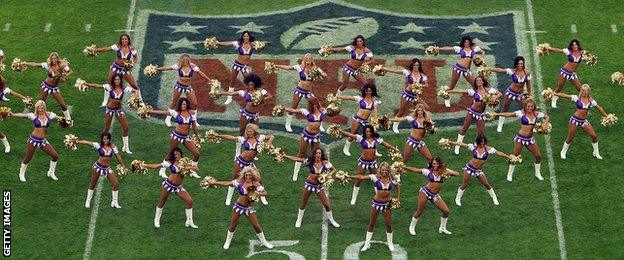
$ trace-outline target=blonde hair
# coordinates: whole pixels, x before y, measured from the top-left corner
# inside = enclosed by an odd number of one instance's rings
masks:
[[[41,100],[38,100],[35,104],[35,110],[39,108],[39,107],[43,107],[44,110],[48,109],[47,108],[45,101]]]
[[[535,100],[532,98],[528,98],[524,100],[523,109],[522,109],[524,113],[526,110],[526,108],[529,103],[532,103],[534,107],[534,111],[538,110],[537,109],[537,106]]]
[[[581,91],[585,86],[587,89],[588,98],[589,97],[591,97],[591,88],[588,84],[584,83],[586,84],[582,84],[580,88]],[[578,92],[580,93],[580,91]],[[578,95],[580,96],[580,94]]]
[[[383,162],[379,164],[379,171],[378,169],[377,177],[381,177],[381,169],[383,168],[387,168],[389,173],[389,177],[391,180],[395,180],[396,179],[395,176],[396,174],[390,166],[391,165],[387,162]]]
[[[301,65],[302,69],[305,68],[306,64],[305,62],[305,58],[308,56],[310,56],[312,61],[311,63],[311,67],[316,67],[316,65],[314,61],[313,56],[309,51],[308,53],[304,54],[303,58],[301,62]]]
[[[240,183],[244,182],[244,177],[246,173],[250,172],[252,175],[252,181],[256,181],[260,183],[261,179],[260,173],[258,169],[254,167],[247,166],[241,170],[240,171],[237,178],[237,181]]]
[[[189,64],[187,65],[191,66],[191,59],[189,54],[187,53],[182,53],[179,58],[178,61],[178,65],[181,69],[182,65],[182,61],[184,57],[185,59],[185,57],[189,59]]]
[[[49,66],[53,65],[51,63],[51,58],[54,56],[56,56],[58,60],[58,64],[62,63],[61,62],[60,56],[59,56],[57,52],[51,52],[49,55],[49,56],[46,61],[46,62]]]
[[[247,130],[251,130],[254,131],[254,135],[258,135],[259,133],[259,127],[257,125],[250,123],[248,123],[245,128],[245,132],[247,132]]]

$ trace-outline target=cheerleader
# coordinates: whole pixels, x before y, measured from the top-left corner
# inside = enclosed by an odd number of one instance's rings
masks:
[[[480,52],[479,58],[485,59],[485,51],[475,44],[470,36],[466,35],[461,38],[460,43],[456,46],[449,46],[439,47],[439,51],[453,51],[459,55],[459,59],[457,63],[452,66],[452,74],[451,81],[449,87],[451,90],[454,89],[460,77],[463,76],[469,84],[473,84],[474,78],[470,70],[472,60],[476,54]],[[445,102],[446,107],[450,107],[450,102]]]
[[[231,68],[230,81],[228,87],[228,92],[234,92],[234,88],[233,86],[240,71],[244,77],[246,77],[251,74],[251,68],[249,65],[251,57],[255,50],[254,45],[255,38],[251,34],[249,31],[243,31],[237,41],[218,42],[217,44],[223,46],[233,46],[237,50],[238,54],[236,58],[233,62]],[[228,96],[225,102],[226,105],[232,102],[232,97]],[[247,85],[246,81],[244,85]]]
[[[231,223],[227,232],[226,240],[223,246],[224,249],[229,249],[230,244],[233,237],[240,218],[243,214],[247,217],[262,245],[272,250],[273,245],[267,242],[262,229],[259,223],[254,207],[253,208],[254,197],[263,197],[269,195],[262,185],[259,170],[253,167],[246,167],[241,170],[237,178],[230,181],[214,181],[208,182],[213,185],[232,187],[238,190],[239,196],[232,210],[231,219]]]
[[[386,225],[386,230],[387,244],[390,251],[394,251],[393,238],[392,213],[390,203],[392,190],[396,188],[396,199],[399,203],[401,192],[400,185],[396,180],[395,175],[391,172],[390,165],[386,162],[381,162],[379,170],[379,174],[361,175],[348,176],[358,182],[358,181],[369,180],[373,182],[375,187],[375,195],[371,203],[371,209],[370,218],[366,235],[366,239],[361,251],[367,251],[370,247],[370,245],[378,215],[382,212]]]
[[[6,83],[6,78],[0,75],[0,102],[6,101],[10,100],[6,97],[10,94],[11,94],[18,97],[23,100],[27,100],[27,97],[9,88]],[[8,154],[11,150],[11,147],[9,143],[8,139],[4,133],[0,131],[0,139],[5,147],[4,152]],[[0,55],[0,59],[0,63],[2,63],[4,56]],[[1,51],[0,49],[0,53],[1,55]]]
[[[549,117],[545,114],[540,112],[536,112],[536,106],[535,101],[531,98],[529,98],[524,100],[522,109],[512,112],[492,113],[496,116],[503,117],[516,117],[520,118],[521,127],[514,139],[514,145],[513,154],[517,156],[521,154],[522,147],[525,147],[532,153],[535,159],[534,167],[535,169],[535,177],[539,180],[543,180],[541,173],[541,152],[533,136],[533,132],[535,125],[538,120],[542,119],[542,125],[547,125],[549,122]],[[513,177],[513,173],[515,169],[515,165],[509,165],[507,180],[511,182]]]
[[[398,110],[395,116],[397,118],[402,117],[408,114],[410,109],[415,102],[420,102],[427,106],[424,100],[420,99],[418,95],[410,90],[409,86],[416,83],[422,85],[425,89],[428,85],[427,76],[424,72],[421,62],[417,57],[411,60],[410,65],[405,68],[401,69],[394,69],[383,67],[382,68],[384,71],[396,74],[403,75],[406,77],[405,83],[405,87],[402,92],[402,96]],[[393,121],[392,129],[395,133],[399,133],[398,126],[399,128],[400,121]]]
[[[308,123],[302,131],[300,136],[298,157],[302,158],[305,156],[308,146],[311,146],[311,150],[314,150],[318,148],[320,143],[320,134],[321,130],[320,128],[323,120],[326,115],[326,111],[321,105],[320,101],[315,97],[311,97],[308,101],[308,109],[298,109],[286,108],[285,110],[293,114],[300,114],[306,117]],[[296,161],[295,162],[292,180],[296,182],[302,162]]]
[[[572,39],[567,48],[559,49],[560,48],[549,47],[548,50],[565,54],[567,57],[567,62],[560,70],[555,91],[557,93],[561,92],[562,89],[565,84],[566,80],[569,80],[576,89],[580,91],[581,89],[581,83],[576,73],[577,68],[585,57],[586,51],[581,47],[580,42],[576,39]],[[552,98],[551,103],[551,108],[556,108],[559,96],[556,95]]]
[[[473,157],[464,167],[464,175],[455,199],[456,206],[461,206],[461,199],[465,190],[470,182],[472,177],[476,177],[479,182],[486,188],[486,190],[492,199],[494,205],[499,205],[497,197],[485,174],[482,170],[490,154],[503,157],[507,159],[512,159],[509,155],[497,150],[493,147],[487,145],[487,138],[483,135],[478,135],[475,140],[475,144],[466,144],[459,142],[449,142],[452,144],[458,146],[465,147],[471,151]]]
[[[274,141],[274,135],[265,135],[259,133],[259,126],[250,123],[246,125],[244,135],[239,136],[235,136],[218,134],[217,136],[226,140],[236,142],[238,146],[242,146],[244,150],[235,155],[234,166],[232,172],[232,180],[238,178],[241,170],[246,167],[255,167],[254,160],[258,153],[258,147],[263,142],[270,144]],[[233,195],[235,187],[229,187],[228,190],[225,203],[227,205],[231,205],[231,198]],[[260,197],[263,204],[268,204],[265,197]]]
[[[85,208],[90,208],[91,201],[95,187],[100,176],[105,177],[111,182],[112,188],[112,196],[111,207],[116,208],[121,208],[118,202],[119,182],[114,172],[110,167],[111,157],[115,156],[116,161],[125,168],[124,163],[115,145],[111,143],[112,138],[110,133],[106,131],[100,135],[100,142],[92,142],[79,139],[78,144],[90,146],[97,150],[100,158],[92,165],[92,169],[91,180],[87,192],[87,197],[85,203]]]
[[[122,151],[128,154],[132,154],[129,148],[129,134],[128,130],[129,128],[128,121],[122,106],[122,101],[125,93],[137,91],[132,88],[127,86],[124,87],[123,82],[122,75],[116,74],[111,79],[108,84],[85,83],[85,86],[93,88],[103,89],[105,92],[108,100],[105,108],[104,123],[104,132],[109,132],[110,130],[113,117],[117,118],[122,128],[122,140],[123,142]]]
[[[357,140],[360,144],[362,151],[361,155],[358,159],[357,172],[358,175],[364,175],[367,170],[372,174],[377,174],[377,167],[378,169],[376,150],[379,145],[382,145],[391,150],[397,150],[399,149],[384,141],[371,125],[366,125],[363,130],[361,135],[357,135],[341,130],[340,131],[345,137]],[[362,180],[356,179],[354,185],[350,204],[355,205]]]
[[[424,140],[426,132],[425,127],[426,122],[433,122],[430,118],[429,113],[425,110],[425,106],[421,104],[417,104],[414,111],[413,116],[399,117],[391,119],[389,121],[397,122],[406,121],[411,124],[412,129],[409,136],[408,136],[404,147],[403,158],[403,163],[407,163],[407,162],[411,157],[414,150],[417,150],[428,162],[432,160],[432,156]]]
[[[33,122],[34,128],[27,141],[26,148],[26,153],[24,158],[22,161],[19,172],[19,177],[20,181],[25,182],[26,180],[25,174],[29,163],[33,157],[37,148],[41,148],[44,152],[50,156],[50,163],[47,175],[50,178],[55,181],[59,179],[55,176],[55,171],[58,159],[58,154],[54,148],[46,139],[48,129],[50,125],[50,121],[56,119],[57,115],[53,112],[48,112],[46,109],[46,105],[45,101],[39,100],[35,104],[35,113],[16,113],[12,115],[21,118],[26,118]]]
[[[350,76],[354,77],[357,81],[366,86],[367,82],[365,77],[360,73],[359,69],[364,63],[368,59],[373,62],[373,54],[370,49],[366,46],[365,42],[365,38],[361,35],[357,35],[353,40],[349,46],[343,47],[338,47],[330,48],[329,51],[334,52],[338,52],[345,51],[350,53],[351,59],[347,63],[343,65],[342,70],[342,83],[337,91],[336,96],[340,96],[343,90],[345,90],[349,83]]]
[[[451,176],[457,177],[460,174],[451,170],[443,163],[442,159],[438,157],[434,157],[429,163],[428,169],[422,169],[411,167],[403,167],[406,171],[423,175],[427,177],[429,181],[426,185],[422,186],[419,193],[417,209],[415,213],[413,214],[409,228],[409,233],[412,235],[416,235],[415,229],[416,225],[425,210],[427,199],[442,212],[442,216],[440,220],[440,226],[438,230],[440,234],[445,234],[449,235],[452,234],[446,227],[448,220],[450,211],[448,206],[439,194],[439,193],[443,187],[443,183]]]
[[[490,88],[489,84],[483,76],[477,76],[474,80],[472,89],[466,90],[453,90],[455,89],[448,90],[448,93],[460,93],[470,95],[473,99],[473,105],[467,109],[467,113],[462,127],[459,132],[457,139],[457,142],[462,143],[466,132],[474,120],[476,120],[477,135],[481,135],[484,134],[485,128],[485,117],[484,113],[486,105],[495,104],[502,95],[496,88]],[[459,146],[455,146],[454,153],[459,155]],[[493,95],[487,104],[486,102],[486,96]]]
[[[368,120],[372,113],[378,114],[377,106],[382,102],[378,100],[378,97],[376,85],[372,82],[362,86],[360,95],[354,96],[345,96],[337,95],[336,97],[340,99],[353,101],[358,102],[359,108],[357,114],[352,116],[351,127],[351,134],[355,135],[355,134],[359,132],[360,127],[364,127],[368,125]],[[343,149],[343,153],[348,156],[351,156],[349,149],[353,138],[350,137],[345,140],[345,143]]]
[[[570,95],[560,92],[555,92],[555,95],[562,98],[568,99],[576,105],[576,111],[570,119],[568,126],[568,134],[562,148],[560,155],[561,159],[566,159],[566,154],[569,147],[576,134],[578,127],[581,127],[586,134],[590,137],[592,143],[593,151],[592,155],[598,159],[602,159],[602,157],[599,153],[598,138],[594,129],[587,119],[590,109],[595,107],[599,111],[602,116],[607,116],[607,114],[603,108],[591,97],[591,90],[589,84],[583,84],[580,89],[579,95]]]
[[[259,125],[259,117],[258,106],[261,104],[255,105],[253,103],[253,93],[258,90],[262,96],[261,103],[268,100],[272,99],[274,95],[272,95],[262,88],[263,82],[259,76],[255,74],[250,74],[245,76],[244,81],[247,90],[239,90],[235,92],[218,92],[219,95],[233,96],[238,95],[244,99],[244,105],[242,109],[240,109],[239,130],[239,135],[244,135],[246,127],[249,123]],[[236,155],[240,154],[241,143],[236,143]]]
[[[178,72],[179,78],[173,89],[173,98],[169,108],[174,110],[182,93],[185,93],[189,101],[189,109],[193,117],[197,118],[197,97],[191,85],[191,80],[195,73],[199,75],[207,81],[212,80],[206,74],[201,71],[199,67],[192,63],[189,54],[184,53],[179,56],[178,63],[169,66],[165,66],[157,68],[158,71],[165,71],[174,70]],[[165,120],[166,126],[171,126],[171,120],[172,116],[168,115]],[[197,121],[195,121],[196,125]]]
[[[121,34],[117,43],[107,47],[95,48],[95,52],[107,52],[112,51],[116,52],[116,59],[114,60],[109,68],[108,75],[108,82],[112,79],[114,75],[118,74],[122,75],[125,80],[130,84],[132,88],[139,90],[136,80],[132,74],[131,70],[134,64],[138,63],[138,53],[134,47],[131,43],[130,36],[125,33]],[[102,106],[105,106],[107,101],[105,99]]]
[[[334,220],[329,201],[329,199],[326,194],[324,186],[319,182],[318,178],[319,174],[327,172],[333,174],[336,170],[326,157],[326,156],[322,148],[317,147],[312,150],[311,156],[307,158],[298,157],[286,155],[285,158],[292,160],[301,165],[302,164],[308,167],[310,173],[304,184],[302,199],[298,212],[297,219],[295,225],[296,229],[300,227],[307,203],[311,194],[315,193],[318,197],[325,210],[324,215],[329,221],[331,225],[337,228],[341,226]]]
[[[156,211],[154,219],[154,226],[159,229],[160,225],[160,220],[164,206],[167,201],[170,194],[173,193],[183,200],[185,204],[185,211],[186,217],[185,226],[195,229],[199,227],[193,223],[193,201],[189,193],[181,186],[184,179],[184,175],[180,174],[180,169],[178,165],[183,156],[181,149],[175,147],[169,154],[166,162],[159,164],[146,164],[145,167],[149,169],[168,168],[171,173],[167,179],[162,182],[163,186],[160,199],[156,207]],[[194,165],[190,168],[194,171],[198,171],[197,165]]]
[[[324,76],[326,77],[326,74],[314,63],[312,53],[306,53],[303,58],[300,64],[292,66],[280,65],[276,64],[275,67],[280,69],[287,70],[296,70],[299,75],[300,80],[298,84],[293,91],[291,106],[293,110],[297,109],[302,98],[309,99],[315,97],[312,91],[313,84],[312,82],[314,79],[309,76],[310,72],[316,70]],[[294,115],[292,114],[295,112],[287,111],[288,112],[285,125],[285,129],[289,132],[292,132],[291,123]]]
[[[41,82],[40,93],[40,100],[45,101],[47,100],[47,96],[51,94],[60,106],[65,118],[71,119],[70,112],[60,92],[58,84],[66,81],[67,77],[73,73],[69,66],[69,61],[60,58],[57,52],[51,52],[46,62],[41,63],[31,62],[22,62],[23,65],[34,67],[41,67],[47,71],[47,78]]]
[[[150,110],[149,114],[171,116],[175,118],[177,125],[173,132],[170,135],[170,140],[168,149],[169,153],[179,146],[177,144],[181,144],[191,152],[193,156],[193,163],[196,167],[200,156],[200,151],[189,136],[191,130],[192,128],[194,134],[198,134],[198,129],[196,123],[194,125],[195,119],[189,109],[189,100],[186,98],[179,98],[177,108],[175,109],[169,109],[169,111],[159,110]],[[195,172],[191,170],[190,176],[194,178],[200,178],[200,176]],[[160,174],[161,177],[166,178],[165,169],[161,167]],[[166,161],[162,162],[166,164]]]
[[[516,101],[521,107],[527,98],[532,98],[531,75],[525,66],[525,59],[521,56],[517,56],[514,60],[514,64],[513,68],[486,68],[486,70],[498,73],[504,73],[511,76],[512,84],[505,90],[503,106],[500,112],[507,112],[512,101]],[[504,126],[505,117],[501,116],[498,121],[497,132],[502,132],[503,124]],[[524,90],[526,85],[526,93]]]

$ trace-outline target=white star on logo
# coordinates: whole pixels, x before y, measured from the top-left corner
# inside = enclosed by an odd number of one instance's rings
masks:
[[[475,44],[476,45],[480,47],[481,49],[486,50],[490,50],[492,49],[488,46],[497,44],[500,42],[484,42],[477,38],[474,38],[473,41]]]
[[[410,49],[408,48],[417,49],[424,49],[426,48],[425,45],[433,43],[434,42],[423,42],[417,41],[413,38],[409,38],[407,41],[399,42],[392,42],[390,43],[396,44],[400,46],[399,49]]]
[[[179,25],[175,25],[165,26],[173,29],[175,30],[171,33],[183,32],[186,32],[195,33],[199,34],[198,29],[206,27],[207,26],[192,26],[189,22],[185,22]]]
[[[455,27],[464,30],[462,34],[466,34],[471,32],[485,34],[490,34],[485,30],[490,29],[495,27],[487,26],[481,26],[478,24],[474,22],[470,25],[466,26],[459,26]]]
[[[230,26],[231,28],[240,29],[236,32],[239,33],[241,33],[245,31],[261,33],[265,33],[262,30],[273,26],[266,26],[258,25],[253,22],[250,22],[245,25],[239,26]]]
[[[162,42],[172,45],[167,49],[169,50],[181,48],[191,49],[194,50],[196,49],[195,45],[199,43],[202,43],[202,41],[190,41],[185,37],[177,41],[164,41]]]
[[[391,26],[398,29],[400,29],[399,33],[406,33],[410,32],[423,33],[424,35],[424,29],[430,28],[432,27],[429,27],[419,26],[414,23],[411,22],[403,26]]]

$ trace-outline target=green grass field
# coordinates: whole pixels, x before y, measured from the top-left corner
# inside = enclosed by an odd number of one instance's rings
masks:
[[[94,212],[83,207],[92,163],[97,158],[95,151],[82,147],[75,152],[63,148],[63,135],[72,133],[84,139],[97,140],[102,127],[101,91],[78,92],[72,85],[76,77],[102,83],[114,54],[108,53],[87,59],[81,52],[85,45],[94,43],[100,46],[114,43],[127,25],[131,1],[23,1],[5,0],[0,9],[0,29],[9,22],[8,30],[0,31],[0,47],[7,55],[7,68],[13,58],[42,62],[52,50],[69,59],[76,74],[61,87],[66,102],[73,107],[74,128],[67,130],[52,126],[47,138],[60,154],[57,170],[58,182],[53,182],[45,176],[50,158],[39,150],[28,167],[26,184],[19,182],[17,176],[26,138],[32,129],[31,122],[14,118],[0,122],[0,130],[7,135],[13,148],[12,153],[0,155],[0,187],[12,191],[12,257],[19,258],[97,258],[239,258],[286,259],[283,251],[294,252],[308,259],[345,257],[346,247],[364,240],[373,192],[371,183],[364,183],[356,206],[350,206],[351,186],[334,185],[329,190],[334,217],[343,227],[323,230],[322,207],[315,197],[310,198],[301,229],[294,228],[305,172],[302,168],[297,182],[291,182],[292,163],[278,164],[265,155],[259,156],[259,166],[270,194],[268,206],[256,205],[258,216],[268,240],[298,241],[294,246],[276,247],[273,251],[251,256],[250,242],[257,239],[245,218],[241,220],[229,251],[222,248],[232,207],[223,205],[226,189],[201,190],[197,179],[187,178],[184,185],[194,199],[195,223],[200,227],[195,231],[184,227],[184,203],[172,196],[164,208],[160,230],[153,227],[154,208],[160,196],[162,180],[153,169],[148,176],[129,175],[121,181],[120,202],[122,209],[110,209],[110,183],[104,180],[91,247],[84,253]],[[502,204],[494,207],[484,188],[474,180],[464,195],[462,208],[452,202],[461,179],[450,179],[441,194],[452,211],[448,226],[451,236],[437,234],[440,212],[429,204],[417,227],[418,236],[410,236],[407,229],[416,205],[418,190],[426,181],[421,175],[402,176],[402,208],[393,212],[394,242],[405,250],[408,258],[566,258],[576,259],[599,258],[616,259],[624,256],[622,231],[624,227],[618,213],[623,211],[624,162],[620,154],[624,146],[620,139],[621,123],[608,128],[600,125],[597,111],[591,112],[590,119],[599,136],[603,161],[592,158],[590,139],[580,131],[569,151],[567,161],[558,158],[567,130],[567,122],[574,111],[573,105],[560,100],[558,110],[546,109],[554,125],[550,138],[556,179],[550,172],[544,135],[536,137],[543,155],[542,170],[545,180],[540,182],[533,178],[532,155],[523,149],[525,162],[517,167],[513,182],[506,182],[507,163],[498,157],[490,160],[484,169]],[[530,15],[526,1],[484,1],[468,4],[437,1],[348,1],[365,8],[400,13],[434,16],[466,16],[515,11],[523,13],[525,30],[532,30],[528,17],[534,14],[537,41],[563,47],[574,37],[600,58],[595,67],[582,64],[578,71],[581,81],[592,85],[592,95],[607,112],[624,116],[624,109],[618,105],[623,88],[610,82],[611,73],[624,70],[620,62],[624,57],[620,49],[624,44],[622,15],[624,8],[619,1],[583,1],[573,5],[566,1],[534,1]],[[135,24],[139,11],[150,10],[197,16],[240,15],[284,10],[311,3],[300,1],[235,2],[225,1],[138,1],[133,14]],[[134,158],[159,163],[167,148],[170,130],[161,121],[141,121],[128,107],[132,155],[122,155],[127,165]],[[200,161],[201,174],[227,179],[231,173],[234,144],[204,144]],[[536,70],[531,32],[526,32],[529,53],[523,53],[534,75],[542,74],[542,84],[534,77],[533,87],[536,94],[540,85],[553,88],[566,56],[554,54],[538,58],[542,71]],[[22,74],[8,69],[2,73],[13,90],[37,98],[44,71],[31,68]],[[452,169],[459,170],[470,157],[465,150],[458,156],[437,147],[437,140],[442,137],[455,139],[457,127],[447,127],[426,139],[432,153],[445,159]],[[509,153],[512,148],[512,139],[518,128],[517,122],[508,122],[503,133],[496,133],[494,125],[485,129],[492,146]],[[340,169],[354,173],[358,151],[354,143],[351,158],[341,154],[342,140],[330,139],[332,163]],[[297,151],[298,133],[288,134],[279,130],[266,130],[277,135],[276,145],[283,147],[292,155]],[[370,250],[359,254],[362,259],[390,258],[386,245],[374,244]],[[400,134],[382,133],[385,140],[402,147],[408,131],[404,129]],[[1,104],[19,112],[23,106],[15,96]],[[385,241],[384,223],[379,219],[373,240]],[[121,147],[119,123],[114,123],[114,143]],[[424,167],[424,160],[416,154],[408,165]],[[556,180],[559,208],[553,207],[553,184]],[[560,209],[562,229],[558,235],[555,213]],[[60,114],[59,106],[49,98],[48,109]],[[398,93],[385,93],[386,99],[398,99]],[[138,82],[143,89],[160,87]],[[512,61],[497,61],[498,66],[508,66]],[[563,92],[573,93],[574,88],[568,84]],[[49,32],[43,31],[46,23],[52,24]],[[235,57],[232,50],[225,66]],[[425,56],[420,50],[409,56]],[[620,31],[613,32],[610,25],[616,25]],[[472,127],[466,140],[475,135]],[[236,130],[226,125],[218,129]],[[138,75],[146,64],[133,72]],[[85,30],[85,24],[91,24],[90,32]],[[256,245],[255,253],[265,249]],[[570,31],[573,23],[577,32]]]

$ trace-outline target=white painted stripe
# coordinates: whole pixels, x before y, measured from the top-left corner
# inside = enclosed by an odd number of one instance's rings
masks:
[[[120,29],[114,30],[116,32],[129,32],[127,33],[132,32],[135,30]]]
[[[611,29],[613,33],[617,33],[618,32],[617,25],[616,24],[612,24],[611,27]]]
[[[126,31],[126,32],[130,32],[130,31],[132,28],[134,15],[136,4],[136,0],[132,0],[131,3],[129,13],[127,18]]]
[[[44,32],[49,32],[51,30],[52,24],[50,23],[46,23],[44,28]]]
[[[86,24],[85,26],[85,30],[86,32],[90,32],[91,30],[92,25],[90,24]]]
[[[559,243],[560,257],[563,260],[567,260],[567,253],[564,233],[564,229],[561,214],[556,175],[553,156],[552,143],[549,135],[545,135],[545,139],[547,154],[548,168],[550,173],[551,193],[553,204],[553,209],[555,214],[555,218],[558,238]],[[535,70],[538,92],[539,93],[543,90],[543,86],[540,61],[537,55],[534,53],[532,54]],[[526,0],[528,17],[529,26],[531,30],[535,30],[535,24],[532,4],[530,0]],[[532,46],[537,46],[537,39],[535,33],[531,33]],[[542,99],[538,99],[541,107],[547,107]],[[573,25],[574,31],[576,30],[575,25]]]
[[[11,23],[6,23],[4,29],[4,31],[9,31],[10,29]]]
[[[327,260],[328,258],[328,220],[325,216],[325,214],[322,214],[322,224],[321,229],[322,233],[321,242],[321,255],[320,259],[323,260]],[[330,147],[327,145],[325,145],[324,149],[326,152],[328,160],[330,160]],[[329,188],[328,186],[325,190],[326,195],[329,201]],[[324,209],[322,209],[323,211],[324,213]]]
[[[547,31],[534,31],[533,31],[528,30],[524,32],[528,33],[547,33]]]
[[[576,24],[572,24],[571,27],[571,32],[573,33],[577,33],[577,29]]]
[[[92,245],[96,224],[100,202],[101,196],[101,192],[103,185],[103,178],[99,178],[95,192],[95,196],[94,201],[92,205],[92,211],[88,230],[88,234],[85,246],[85,250],[83,256],[83,260],[89,259],[91,253]]]

